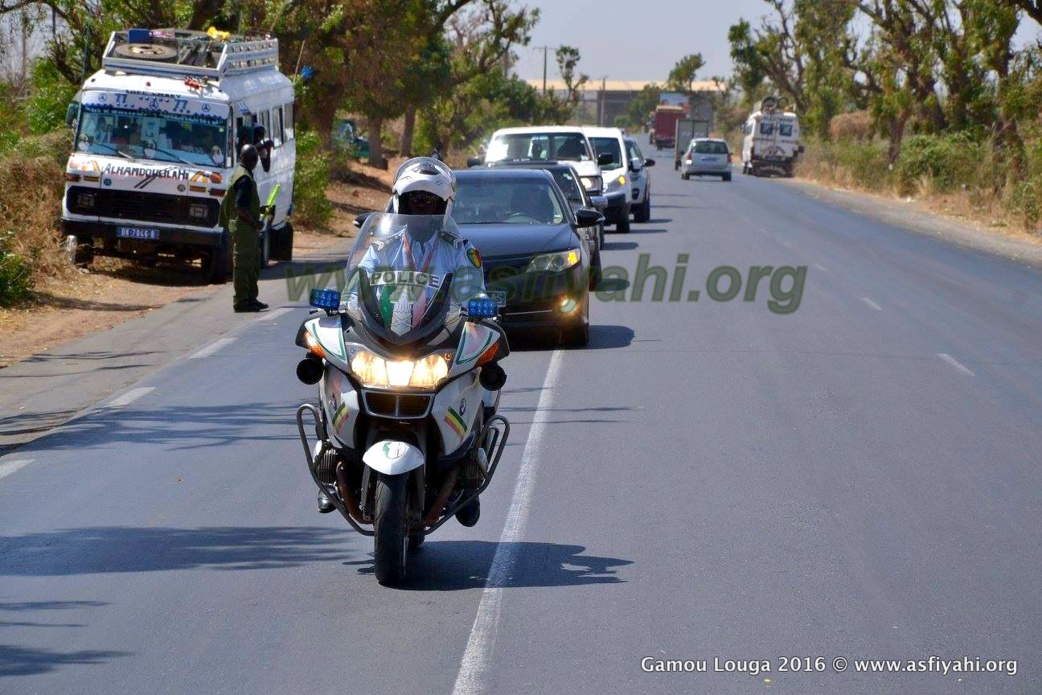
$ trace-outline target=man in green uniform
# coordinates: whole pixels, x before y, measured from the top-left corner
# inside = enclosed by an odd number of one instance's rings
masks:
[[[260,259],[259,234],[262,227],[259,193],[252,173],[259,160],[258,152],[252,144],[242,146],[239,156],[239,163],[232,175],[227,192],[221,206],[221,223],[229,229],[234,245],[233,267],[234,289],[233,307],[235,312],[259,312],[269,307],[258,300],[258,286]]]

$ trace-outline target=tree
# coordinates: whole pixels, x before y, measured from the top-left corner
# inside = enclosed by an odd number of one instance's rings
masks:
[[[704,67],[704,60],[701,53],[687,55],[680,59],[675,65],[670,72],[667,79],[667,86],[670,90],[690,94],[692,90],[692,86],[698,71]]]
[[[581,57],[578,49],[570,46],[560,46],[556,52],[556,59],[560,76],[565,86],[565,92],[563,96],[550,92],[542,96],[542,118],[553,123],[565,123],[571,119],[580,100],[582,87],[590,81],[588,75],[582,73],[576,74],[576,70]]]
[[[491,120],[490,113],[509,113],[529,102],[535,91],[519,80],[508,77],[505,63],[514,45],[527,45],[531,28],[538,19],[538,10],[523,8],[514,11],[507,0],[481,0],[479,5],[454,14],[447,21],[446,38],[451,54],[450,76],[447,87],[420,111],[422,135],[431,142],[442,142],[443,154],[451,152],[460,142],[468,142],[486,130]],[[506,99],[505,103],[497,104],[494,99]]]
[[[662,89],[660,85],[653,83],[644,86],[641,90],[630,102],[627,108],[627,115],[630,123],[641,128],[647,127],[649,116],[660,103]]]

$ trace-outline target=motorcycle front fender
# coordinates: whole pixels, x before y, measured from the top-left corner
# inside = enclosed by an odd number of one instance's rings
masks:
[[[425,457],[422,451],[414,445],[399,441],[391,440],[383,440],[370,447],[363,456],[363,462],[375,471],[388,475],[396,475],[406,473],[421,467],[425,462]]]

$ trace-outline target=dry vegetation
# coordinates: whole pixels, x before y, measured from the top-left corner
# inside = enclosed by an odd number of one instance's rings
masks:
[[[15,231],[11,251],[28,260],[32,268],[34,286],[29,294],[9,307],[0,309],[0,367],[96,331],[105,330],[186,296],[217,291],[204,283],[197,268],[181,266],[145,267],[126,260],[97,257],[89,271],[74,268],[65,252],[60,229],[61,196],[63,189],[62,173],[67,152],[66,134],[58,138],[47,137],[54,150],[49,156],[11,157],[0,163],[14,174],[0,203],[6,229]],[[323,225],[296,224],[295,257],[324,249],[355,233],[351,223],[358,212],[380,209],[386,204],[391,173],[352,162],[341,165],[339,178],[325,190],[333,209],[331,218]]]

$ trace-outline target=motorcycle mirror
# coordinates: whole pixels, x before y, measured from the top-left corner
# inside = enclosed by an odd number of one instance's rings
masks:
[[[367,213],[362,213],[356,216],[353,222],[353,226],[361,230],[369,216],[373,214],[372,212],[365,212]]]

